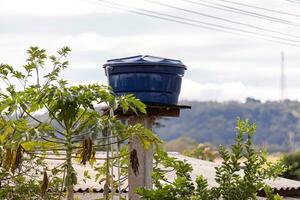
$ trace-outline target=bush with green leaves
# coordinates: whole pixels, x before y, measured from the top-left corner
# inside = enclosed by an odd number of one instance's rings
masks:
[[[279,195],[272,194],[272,189],[263,182],[267,179],[274,179],[284,172],[285,168],[282,162],[273,164],[267,161],[267,155],[266,151],[258,151],[253,147],[252,140],[257,125],[249,123],[248,119],[242,120],[238,118],[237,121],[235,143],[232,145],[230,151],[221,146],[219,152],[223,160],[222,164],[216,168],[216,175],[215,179],[218,184],[216,187],[209,188],[207,180],[200,175],[197,178],[194,183],[190,175],[192,171],[191,165],[179,160],[169,157],[166,153],[159,151],[156,152],[156,166],[153,175],[155,189],[151,189],[139,188],[136,192],[140,195],[142,199],[149,200],[154,200],[158,199],[165,200],[216,200],[221,198],[225,200],[237,200],[256,199],[258,190],[264,190],[268,199],[273,200],[282,199]],[[165,176],[165,169],[162,169],[158,166],[161,165],[168,169],[173,168],[176,173],[176,177],[173,182],[169,182]]]
[[[283,161],[288,168],[283,175],[283,177],[296,180],[300,180],[300,151],[293,153],[284,156]]]
[[[207,160],[211,161],[215,160],[216,156],[217,156],[217,152],[211,148],[212,147],[208,144],[197,144],[199,145],[195,148],[190,150],[185,150],[181,153],[184,155],[190,157],[197,158],[203,160]]]
[[[3,186],[0,190],[0,199],[7,200],[56,200],[60,198],[60,191],[61,179],[56,177],[54,178],[51,177],[51,181],[48,183],[47,188],[48,186],[48,190],[47,192],[43,191],[43,181],[41,180],[36,176],[30,177],[18,175],[13,177],[9,177],[10,179],[9,181],[15,185],[5,184]]]

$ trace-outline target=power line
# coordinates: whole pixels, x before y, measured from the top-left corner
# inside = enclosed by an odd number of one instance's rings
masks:
[[[106,0],[98,0],[99,3],[99,1],[104,2],[110,4],[132,9],[139,11],[146,12],[153,14],[159,15],[171,18],[173,18],[177,19],[195,23],[208,26],[211,26],[215,28],[219,28],[231,31],[235,31],[243,33],[245,33],[257,36],[258,35],[264,37],[282,40],[291,42],[300,43],[300,41],[276,36],[269,35],[241,29],[237,28],[229,27],[217,24],[216,24],[205,22],[198,20],[182,17],[177,16],[163,13],[158,12],[145,9],[138,8],[117,3],[108,1]]]
[[[197,2],[186,0],[180,0],[183,1],[193,4],[202,6],[210,8],[212,8],[220,10],[229,12],[234,13],[241,14],[247,16],[254,17],[260,19],[266,20],[266,18],[251,14],[247,13],[245,13],[238,11],[225,8],[216,6],[203,3]],[[271,20],[269,21],[273,21],[273,22],[275,21]]]
[[[212,15],[205,14],[200,12],[188,9],[178,7],[163,3],[155,1],[156,0],[143,0],[154,4],[155,4],[163,6],[174,9],[182,11],[189,13],[195,14],[211,18],[219,20],[224,21],[231,23],[240,25],[252,28],[259,30],[265,31],[267,32],[274,33],[282,35],[287,36],[298,38],[300,38],[300,36],[289,34],[278,31],[268,29],[260,27],[253,25],[240,22],[227,19],[221,17],[217,17]]]
[[[234,7],[225,5],[223,4],[212,2],[208,0],[200,0],[202,1],[219,6],[234,10],[236,10],[246,13],[248,13],[259,16],[264,17],[268,19],[274,20],[280,22],[292,25],[296,25],[299,26],[299,24],[292,22],[289,21],[284,19],[279,18],[266,15],[254,12],[249,11]]]
[[[299,24],[282,19],[271,17],[269,16],[256,13],[247,11],[240,9],[216,3],[205,1],[207,0],[201,0],[201,2],[197,1],[197,2],[190,0],[180,0],[186,2],[193,4],[216,9],[233,13],[235,13],[248,16],[253,17],[260,19],[274,22],[293,26],[300,27],[300,24]],[[202,3],[205,2],[207,3]],[[213,5],[210,5],[211,4]]]
[[[291,16],[296,17],[300,17],[300,15],[295,14],[281,11],[279,10],[270,9],[261,7],[248,4],[237,2],[229,0],[218,0],[220,1],[229,3],[242,6],[252,8],[266,11],[275,13],[279,13],[279,14]]]
[[[286,1],[297,4],[300,4],[300,1],[296,0],[286,0]]]
[[[215,31],[223,31],[229,33],[234,33],[235,35],[235,32],[228,31],[220,29],[208,27],[209,26],[204,26],[196,24],[183,21],[177,20],[172,19],[167,17],[163,17],[155,15],[145,13],[137,11],[131,10],[124,8],[111,5],[107,5],[106,3],[112,3],[110,2],[105,2],[102,0],[95,0],[99,2],[94,2],[90,1],[88,2],[94,3],[107,7],[119,10],[124,11],[131,13],[137,14],[139,15],[151,17],[168,21],[179,23],[186,25],[192,26],[200,28],[207,29]]]
[[[226,28],[220,25],[214,25],[217,27],[209,27],[213,25],[208,26],[200,25],[198,20],[194,20],[186,18],[174,16],[175,15],[170,15],[148,10],[127,6],[121,4],[110,2],[103,0],[97,0],[97,4],[107,7],[120,10],[125,11],[136,14],[155,18],[174,22],[183,24],[200,28],[205,29],[223,32],[239,35],[249,36],[246,31],[241,30],[239,31],[243,31],[242,34],[238,32],[234,32],[234,28]],[[280,40],[271,39],[269,38],[274,38],[276,36],[265,36],[261,34],[251,33],[251,37],[257,38],[263,40],[269,41],[282,44],[298,47],[300,47],[300,45],[296,43],[300,42],[298,41],[294,41],[297,42],[295,43],[290,43],[292,42],[287,42],[287,39],[281,38],[280,39]],[[149,14],[144,12],[154,13],[156,14]],[[191,23],[190,21],[193,21],[198,23]],[[157,14],[158,14],[163,16],[157,16]],[[131,9],[136,9],[134,10],[129,10]],[[182,19],[180,20],[177,19]]]

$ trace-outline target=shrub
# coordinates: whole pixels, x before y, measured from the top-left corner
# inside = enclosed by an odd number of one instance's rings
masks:
[[[283,160],[285,165],[290,167],[284,172],[283,177],[296,180],[300,180],[300,151],[293,153],[286,156],[285,156]]]
[[[184,155],[190,157],[197,158],[199,159],[212,161],[215,160],[216,156],[217,156],[217,152],[213,150],[209,144],[200,144],[195,148],[190,150],[186,150],[181,153]]]
[[[202,176],[198,176],[194,184],[190,175],[192,170],[191,165],[173,158],[169,158],[166,153],[158,152],[156,154],[157,167],[160,164],[167,168],[172,167],[176,172],[176,179],[172,182],[168,182],[165,176],[164,170],[158,168],[154,170],[153,177],[155,189],[151,189],[139,188],[136,192],[140,195],[142,199],[151,200],[159,199],[164,200],[216,200],[220,198],[227,200],[256,199],[257,191],[264,190],[269,200],[275,200],[282,199],[277,195],[273,195],[270,187],[264,183],[265,179],[275,178],[284,172],[285,168],[282,162],[280,162],[273,164],[267,161],[266,157],[267,155],[266,151],[259,151],[255,150],[252,144],[253,135],[256,129],[256,125],[249,123],[248,118],[244,121],[238,118],[237,121],[235,142],[231,147],[230,151],[225,149],[223,146],[220,146],[219,152],[223,160],[222,164],[216,168],[216,174],[215,181],[219,184],[217,187],[209,188],[208,183]],[[244,164],[244,175],[241,175],[241,171]],[[241,162],[242,157],[245,161]]]

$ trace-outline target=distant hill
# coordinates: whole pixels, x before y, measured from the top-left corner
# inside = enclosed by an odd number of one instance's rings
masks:
[[[166,118],[158,121],[155,131],[160,137],[166,141],[176,140],[169,144],[168,149],[175,150],[181,149],[190,146],[194,147],[197,143],[209,143],[216,146],[220,144],[229,145],[233,143],[235,134],[235,122],[237,117],[245,118],[249,117],[250,121],[257,123],[257,133],[255,134],[254,141],[259,147],[264,146],[268,148],[269,152],[279,152],[290,151],[294,149],[300,148],[300,102],[287,100],[280,102],[276,101],[263,103],[249,97],[245,103],[233,102],[217,103],[219,102],[204,102],[190,101],[180,102],[180,104],[193,106],[191,110],[182,110],[180,118]],[[49,117],[46,113],[37,117],[45,120]],[[53,121],[55,127],[60,128],[58,124]],[[172,148],[175,146],[181,146],[176,149]]]
[[[263,103],[257,100],[248,97],[246,103],[232,102],[221,103],[215,102],[207,102],[187,101],[179,103],[181,104],[193,106],[191,110],[182,110],[180,118],[173,118],[163,119],[159,121],[160,126],[155,130],[164,140],[169,141],[182,136],[187,136],[201,143],[207,142],[216,145],[222,144],[227,145],[232,144],[235,134],[234,130],[236,119],[239,115],[242,119],[248,117],[251,122],[255,122],[257,125],[257,132],[254,138],[254,142],[259,146],[266,146],[270,152],[283,151],[287,151],[300,147],[300,102],[287,100],[280,102],[267,102]]]

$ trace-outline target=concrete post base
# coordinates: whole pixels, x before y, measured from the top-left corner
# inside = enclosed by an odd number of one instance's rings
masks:
[[[153,157],[153,148],[151,145],[146,151],[137,138],[130,138],[129,143],[129,167],[128,171],[129,175],[128,177],[129,193],[129,200],[138,200],[140,199],[138,195],[134,193],[134,190],[139,187],[152,188],[152,181]],[[133,125],[139,123],[140,123],[146,128],[151,130],[153,125],[154,119],[146,117],[131,117],[129,120],[129,124]]]

